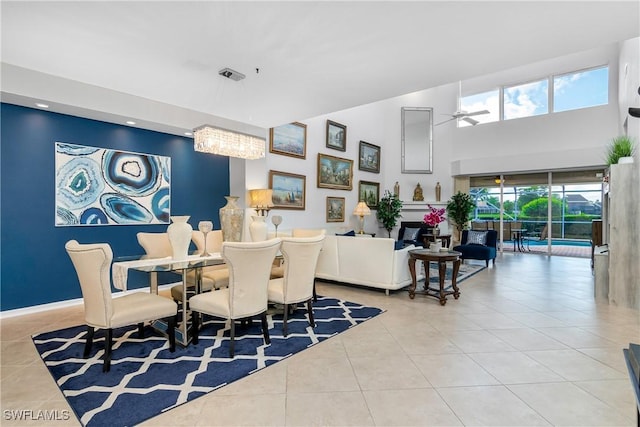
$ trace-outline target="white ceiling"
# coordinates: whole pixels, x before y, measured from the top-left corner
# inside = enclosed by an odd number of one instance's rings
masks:
[[[2,1],[2,62],[194,111],[267,128],[489,73],[589,49],[640,36],[640,1],[583,1],[497,1],[328,2],[320,1],[276,2],[213,1],[67,2]],[[219,76],[217,71],[227,66],[248,76],[238,83]]]

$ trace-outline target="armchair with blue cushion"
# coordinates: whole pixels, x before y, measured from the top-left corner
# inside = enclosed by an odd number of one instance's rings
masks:
[[[461,245],[455,246],[452,250],[462,253],[461,258],[463,260],[468,259],[485,260],[487,268],[489,264],[489,260],[492,260],[494,265],[497,252],[497,231],[493,230],[480,231],[468,230],[463,230],[462,234]]]

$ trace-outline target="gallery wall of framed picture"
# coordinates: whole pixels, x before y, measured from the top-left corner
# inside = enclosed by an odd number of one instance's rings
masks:
[[[307,124],[296,122],[271,128],[269,134],[269,153],[306,160],[308,138],[317,153],[316,174],[317,188],[346,191],[354,190],[354,145],[350,149],[351,154],[347,154],[347,125],[334,120],[324,119],[324,129],[319,129],[317,120],[307,135]],[[381,156],[381,147],[360,139],[357,149],[359,177],[357,194],[344,197],[333,195],[325,195],[325,223],[345,222],[349,220],[346,213],[350,207],[346,205],[364,200],[371,209],[377,209],[380,196],[380,182],[366,179],[368,173],[380,174]],[[269,170],[269,188],[273,190],[273,209],[306,210],[306,178],[314,169],[305,163],[301,168],[283,159],[272,163],[277,170]],[[317,152],[320,137],[324,139],[326,151],[334,150],[344,152],[343,156],[337,156],[324,152]],[[314,197],[312,202],[314,214],[322,207],[317,205],[318,200]],[[286,171],[288,167],[284,165],[292,165],[292,172]]]

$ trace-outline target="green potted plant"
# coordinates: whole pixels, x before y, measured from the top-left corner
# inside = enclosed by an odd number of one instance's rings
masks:
[[[473,212],[476,207],[476,203],[469,194],[459,192],[455,193],[448,202],[446,208],[449,219],[453,222],[457,230],[457,240],[460,241],[461,232],[466,227],[470,220]]]
[[[635,141],[627,136],[618,136],[611,141],[607,148],[606,157],[606,161],[608,166],[619,163],[630,163],[633,162],[633,155],[635,151]],[[620,162],[620,158],[631,158],[631,160],[624,160]]]
[[[376,216],[388,233],[388,237],[391,237],[391,230],[396,226],[398,218],[401,216],[402,202],[397,195],[390,193],[389,190],[385,190],[385,192],[378,204]]]

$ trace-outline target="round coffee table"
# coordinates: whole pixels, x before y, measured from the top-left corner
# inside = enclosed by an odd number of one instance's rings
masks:
[[[447,300],[446,295],[453,295],[455,299],[458,299],[460,294],[457,285],[457,276],[461,262],[460,257],[462,254],[456,251],[434,252],[426,249],[409,251],[410,258],[408,262],[412,279],[412,283],[409,289],[409,296],[412,300],[415,296],[417,283],[415,265],[418,260],[423,261],[425,272],[425,279],[424,292],[426,295],[438,298],[441,305],[445,305]],[[429,286],[429,262],[437,262],[439,270],[439,289],[433,288]],[[452,262],[453,266],[451,284],[452,290],[445,290],[444,286],[446,271],[446,261]]]

